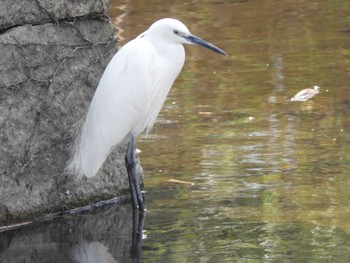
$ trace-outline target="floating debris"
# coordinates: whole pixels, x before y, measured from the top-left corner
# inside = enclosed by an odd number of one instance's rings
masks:
[[[303,90],[298,93],[292,98],[291,97],[291,101],[306,101],[310,99],[320,92],[320,90],[319,92],[320,87],[315,85],[313,89],[310,88],[306,89]]]
[[[168,182],[178,184],[194,185],[196,184],[194,183],[189,181],[185,181],[176,179],[168,179],[170,180],[165,180]]]
[[[210,112],[206,111],[208,112],[201,111],[199,112],[198,113],[198,114],[203,115],[210,115],[213,113],[211,112]]]

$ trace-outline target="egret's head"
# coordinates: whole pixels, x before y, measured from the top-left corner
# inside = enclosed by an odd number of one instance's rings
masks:
[[[193,44],[202,46],[220,54],[227,55],[224,51],[215,46],[210,43],[203,40],[190,33],[187,27],[181,22],[175,19],[169,18],[166,18],[159,20],[152,24],[150,28],[144,33],[149,34],[157,41],[163,41],[168,43],[189,44]]]

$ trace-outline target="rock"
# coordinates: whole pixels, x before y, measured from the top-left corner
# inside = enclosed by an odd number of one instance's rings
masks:
[[[16,10],[23,13],[11,18],[1,19],[0,24],[7,27],[0,35],[0,75],[0,113],[0,222],[7,222],[28,217],[32,218],[47,212],[53,212],[87,204],[87,203],[120,195],[128,191],[128,180],[124,164],[125,147],[121,147],[113,152],[97,176],[90,179],[75,180],[73,176],[64,174],[64,169],[69,156],[69,146],[72,142],[71,132],[73,127],[83,119],[103,71],[116,51],[114,36],[114,28],[109,21],[96,16],[96,12],[101,14],[106,8],[106,1],[87,0],[83,1],[16,1],[11,8],[12,1],[7,0],[1,3],[8,9],[8,18]],[[49,16],[56,19],[57,23],[50,22]],[[138,168],[142,176],[142,167]],[[78,19],[71,19],[77,15]],[[25,6],[18,9],[20,5]],[[91,11],[94,15],[90,16]]]
[[[102,15],[107,8],[109,0],[78,0],[80,1],[72,0],[57,0],[53,1],[45,0],[2,0],[0,3],[0,29],[12,27],[25,24],[39,24],[47,22],[57,22],[65,19],[89,16],[96,14]]]

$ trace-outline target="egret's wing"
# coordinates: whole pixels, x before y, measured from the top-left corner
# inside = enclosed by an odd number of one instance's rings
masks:
[[[131,131],[140,121],[147,107],[147,102],[152,84],[152,56],[154,56],[154,49],[149,43],[141,38],[137,38],[130,42],[120,49],[108,65],[101,79],[90,106],[85,122],[83,126],[81,135],[78,139],[70,169],[81,175],[84,174],[88,177],[92,177],[96,174],[108,155],[112,148],[125,140]]]
[[[96,115],[92,118],[100,121],[100,125],[96,126],[100,128],[100,132],[107,138],[113,138],[113,143],[116,144],[120,143],[140,121],[147,106],[148,98],[154,84],[153,77],[154,48],[148,42],[141,39],[135,39],[122,48],[113,59],[105,70],[95,94],[89,110]]]

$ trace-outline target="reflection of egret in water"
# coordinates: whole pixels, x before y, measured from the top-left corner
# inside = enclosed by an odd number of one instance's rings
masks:
[[[141,256],[141,251],[143,235],[144,219],[145,219],[144,215],[146,215],[144,213],[140,213],[136,210],[134,210],[133,213],[133,227],[132,238],[131,255],[131,259],[133,259],[135,263],[141,262],[140,258]]]
[[[109,249],[102,244],[103,243],[97,242],[85,242],[87,243],[82,243],[76,246],[73,250],[73,255],[72,255],[75,261],[80,263],[115,263],[117,262],[113,257],[108,250]]]
[[[71,250],[70,255],[74,262],[89,263],[105,263],[126,262],[130,261],[136,263],[141,262],[141,257],[142,239],[145,238],[143,234],[144,223],[145,217],[145,213],[141,213],[140,214],[138,210],[134,210],[133,213],[132,223],[132,227],[131,240],[129,235],[129,234],[118,239],[118,246],[126,246],[126,251],[131,253],[124,253],[116,255],[116,254],[112,255],[115,251],[113,245],[111,248],[111,243],[105,239],[106,245],[98,241],[87,241],[85,236],[82,242],[75,243]],[[130,239],[132,243],[129,243]],[[116,256],[117,259],[113,257]]]
[[[320,92],[319,89],[320,89],[319,86],[314,86],[314,87],[312,90],[311,88],[305,89],[299,92],[292,98],[291,97],[291,101],[306,101],[310,99]]]

